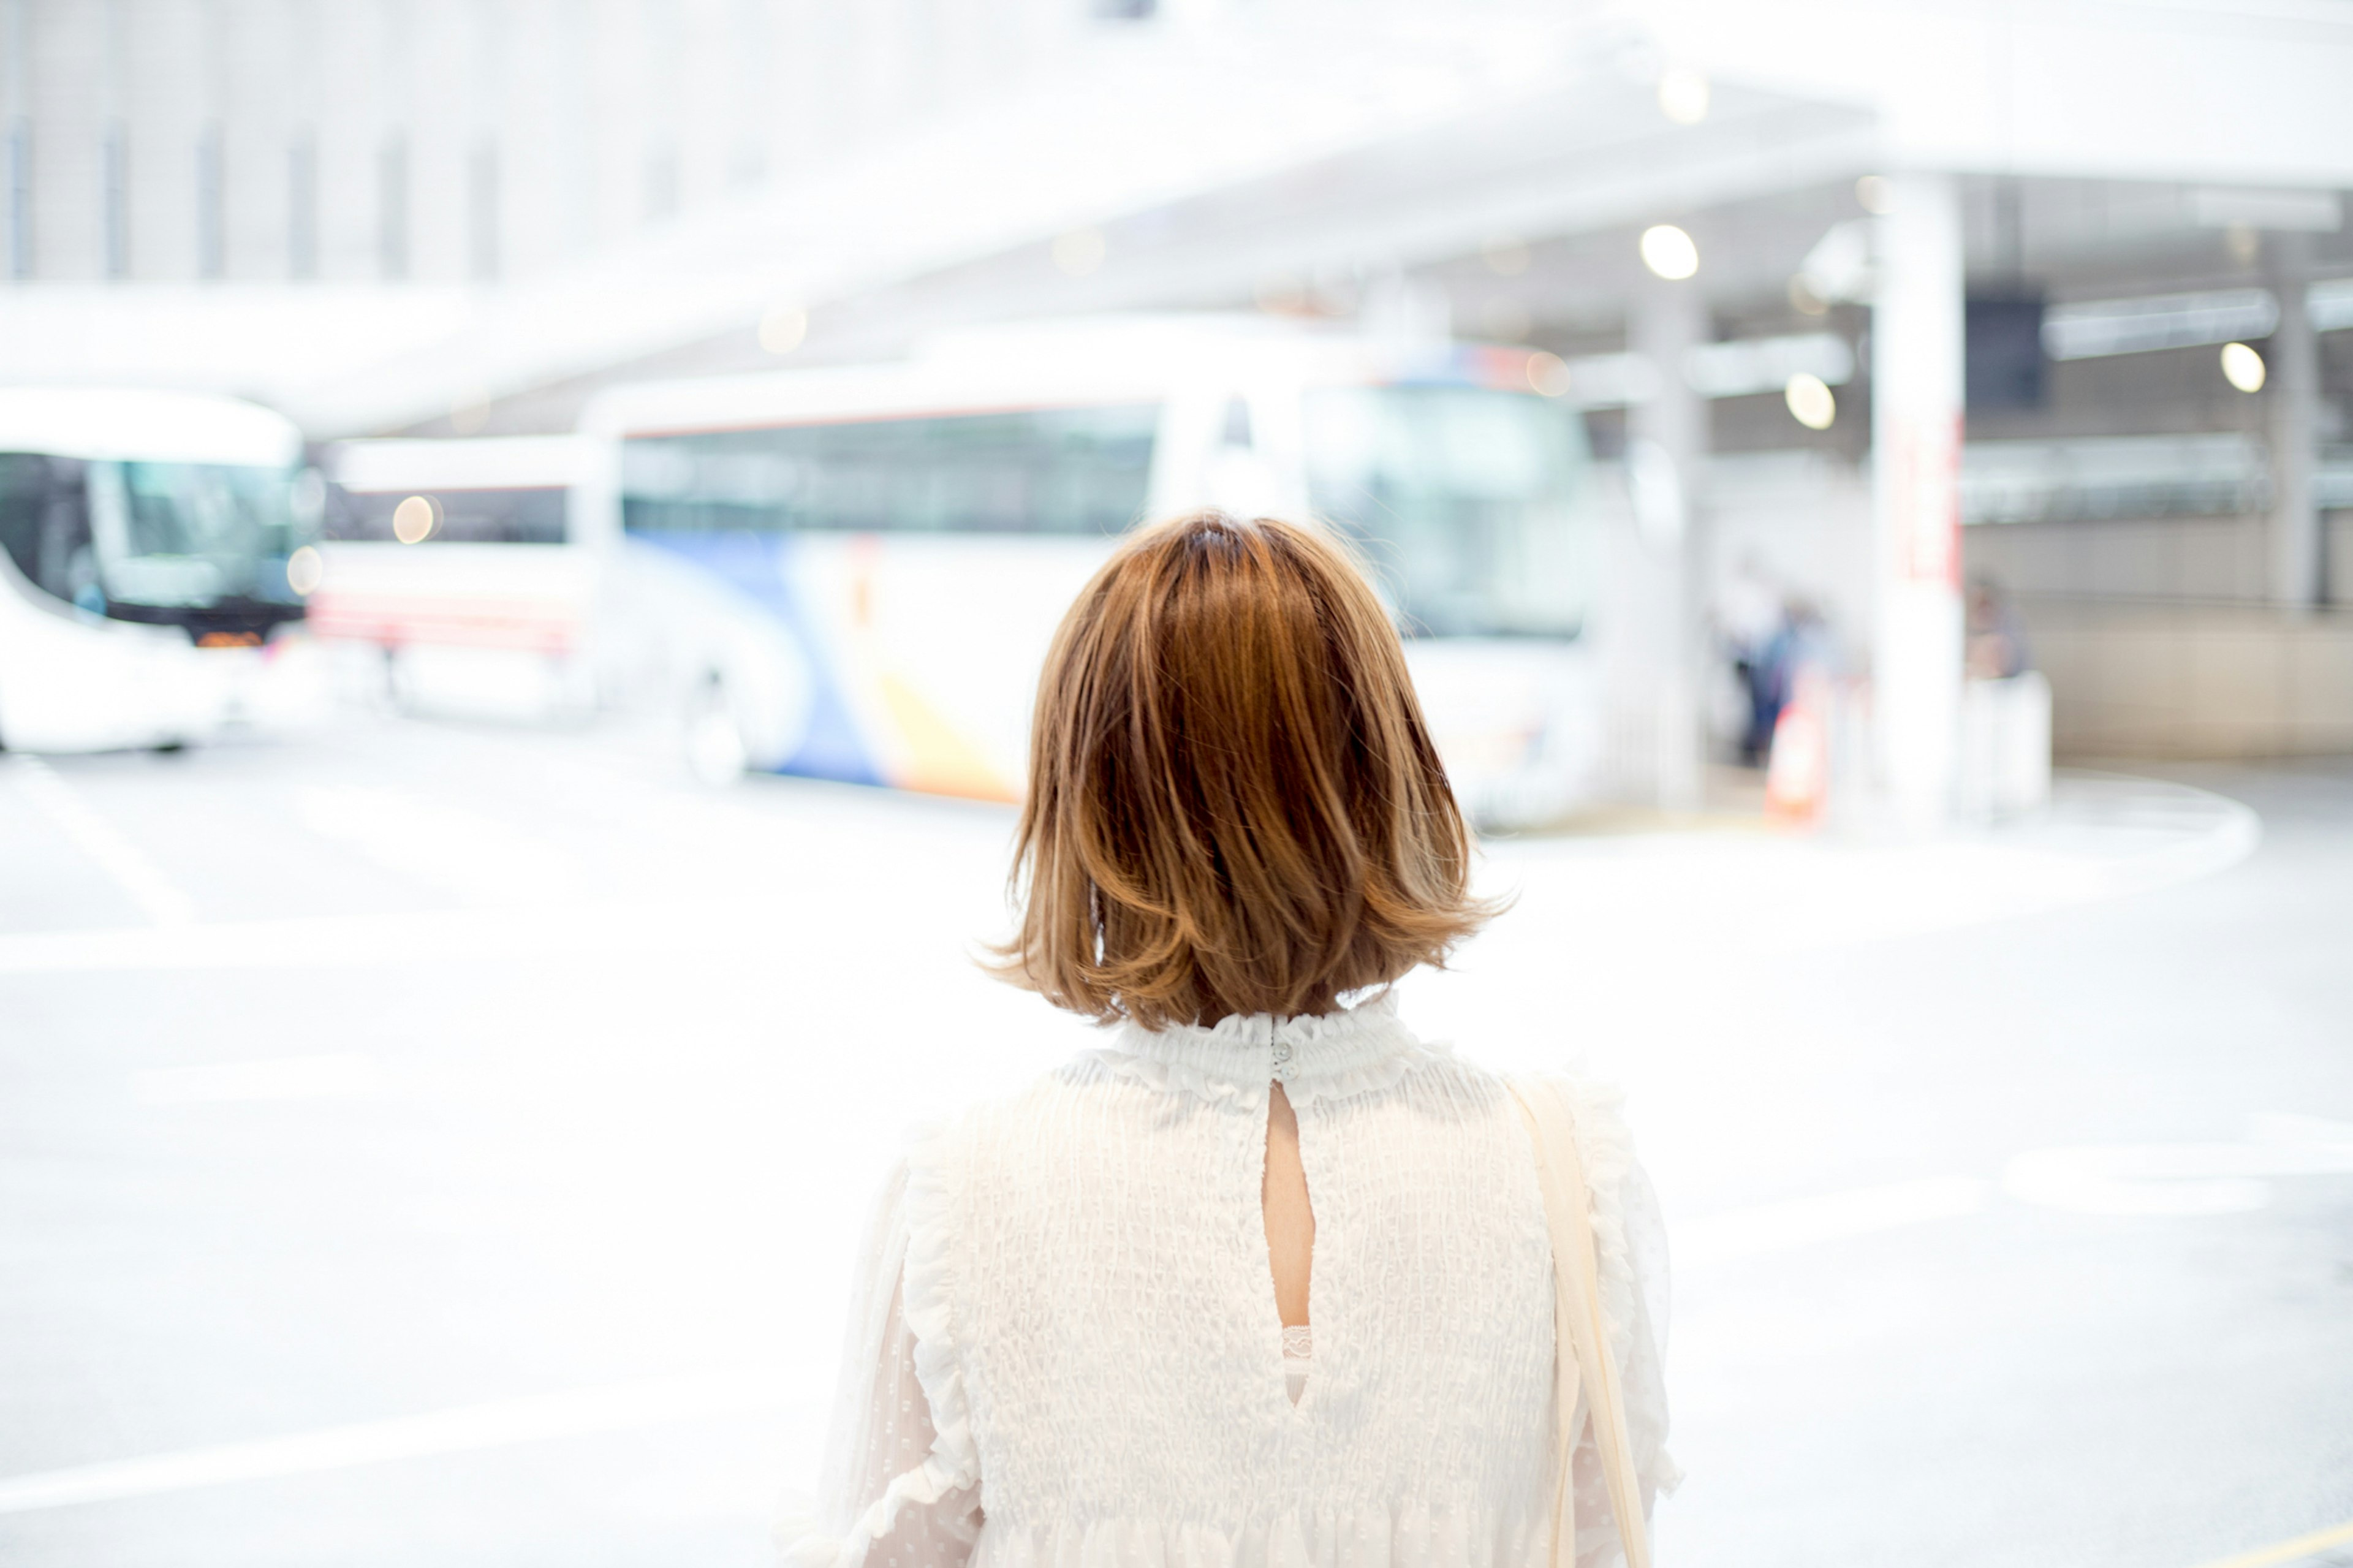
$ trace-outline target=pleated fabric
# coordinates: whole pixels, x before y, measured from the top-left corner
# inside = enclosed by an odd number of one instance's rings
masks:
[[[1528,1137],[1500,1078],[1408,1031],[1386,997],[1321,1017],[1232,1016],[1212,1027],[1126,1028],[1010,1100],[980,1106],[918,1140],[886,1191],[862,1265],[825,1483],[814,1511],[788,1519],[779,1537],[787,1568],[1541,1568],[1549,1562],[1556,1434],[1552,1262]],[[1604,1289],[1645,1499],[1673,1482],[1661,1363],[1665,1310],[1663,1234],[1612,1092],[1577,1080],[1578,1131],[1588,1172]],[[1312,1364],[1293,1402],[1260,1205],[1271,1083],[1293,1102],[1316,1226],[1311,1278]],[[1573,1469],[1578,1568],[1601,1568],[1619,1555],[1589,1429],[1577,1411]]]

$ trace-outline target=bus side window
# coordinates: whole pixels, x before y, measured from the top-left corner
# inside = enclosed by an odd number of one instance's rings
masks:
[[[27,580],[52,597],[102,610],[102,597],[96,593],[96,568],[90,547],[85,465],[78,460],[27,454],[0,454],[0,546]]]
[[[623,522],[632,532],[682,533],[732,531],[1100,535],[1116,532],[1134,521],[1145,504],[1160,414],[1157,405],[1120,405],[852,421],[628,440],[623,455]]]
[[[19,454],[0,454],[0,549],[5,549],[15,567],[28,580],[39,584],[42,578],[42,537],[49,488],[48,466],[46,458]]]

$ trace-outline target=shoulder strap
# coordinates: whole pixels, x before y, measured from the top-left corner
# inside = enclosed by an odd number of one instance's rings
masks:
[[[1617,1366],[1608,1351],[1607,1324],[1599,1291],[1598,1256],[1572,1108],[1558,1083],[1539,1076],[1518,1074],[1506,1080],[1531,1136],[1555,1262],[1559,1472],[1555,1505],[1554,1568],[1574,1568],[1575,1550],[1570,1466],[1577,1435],[1572,1426],[1581,1382],[1588,1398],[1608,1491],[1629,1568],[1649,1568],[1646,1525],[1632,1460]]]

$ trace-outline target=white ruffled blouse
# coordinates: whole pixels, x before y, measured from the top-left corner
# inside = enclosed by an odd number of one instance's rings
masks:
[[[1385,998],[1324,1017],[1229,1017],[1213,1027],[1125,1028],[1012,1100],[979,1107],[918,1143],[891,1182],[865,1257],[827,1469],[814,1517],[787,1520],[779,1536],[787,1568],[1542,1568],[1549,1560],[1555,1433],[1553,1269],[1527,1133],[1499,1078],[1411,1035]],[[1611,1093],[1576,1082],[1604,1291],[1645,1501],[1674,1481],[1661,1371],[1666,1275],[1662,1229]],[[1293,1105],[1314,1219],[1309,1334],[1280,1324],[1261,1201],[1270,1082],[1277,1080]],[[1572,1469],[1578,1568],[1599,1568],[1620,1554],[1589,1426],[1579,1411]]]

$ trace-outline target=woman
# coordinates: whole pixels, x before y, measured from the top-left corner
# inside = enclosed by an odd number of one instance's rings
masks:
[[[1319,531],[1207,512],[1149,528],[1125,544],[1083,592],[1058,632],[1040,686],[1016,863],[1025,904],[1001,973],[1107,1027],[1107,1041],[1009,1100],[977,1108],[915,1148],[892,1183],[867,1259],[819,1517],[784,1532],[792,1568],[1534,1568],[1551,1560],[1556,1477],[1554,1272],[1530,1139],[1500,1078],[1417,1038],[1396,1016],[1386,987],[1419,963],[1437,964],[1493,912],[1468,894],[1470,845],[1385,611],[1345,552]],[[1581,1086],[1577,1122],[1643,1507],[1672,1477],[1657,1342],[1664,1265],[1653,1206],[1609,1098]],[[1577,1563],[1601,1564],[1620,1548],[1588,1424],[1571,1464]]]

